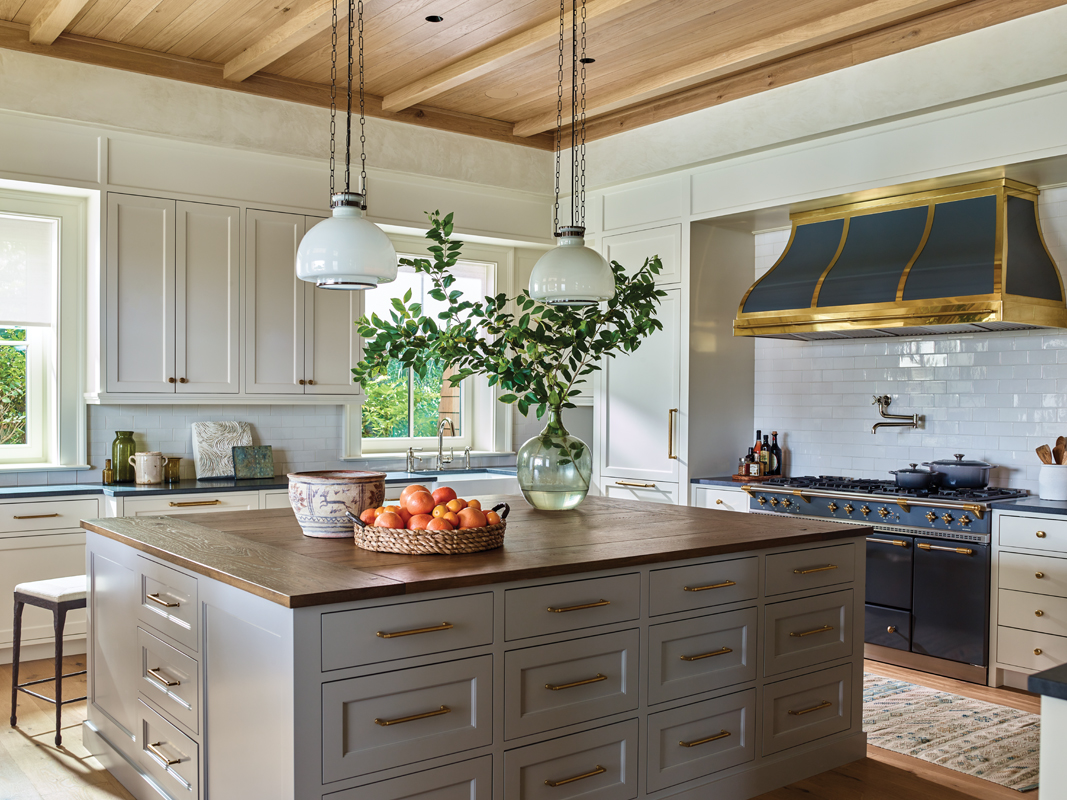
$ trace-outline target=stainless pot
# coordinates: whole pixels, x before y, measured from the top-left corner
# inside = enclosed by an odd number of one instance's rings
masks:
[[[939,475],[931,470],[919,469],[917,464],[911,463],[909,469],[903,469],[889,472],[895,476],[896,484],[899,488],[914,490],[923,490],[935,487],[938,482]]]
[[[923,466],[929,467],[941,477],[941,485],[946,488],[961,489],[982,489],[988,485],[990,470],[995,466],[981,461],[964,461],[964,454],[954,454],[955,460],[942,460],[931,462],[924,462]]]

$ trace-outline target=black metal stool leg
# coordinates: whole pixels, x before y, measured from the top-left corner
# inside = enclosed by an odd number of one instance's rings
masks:
[[[54,611],[55,629],[55,690],[56,724],[55,745],[60,746],[62,742],[61,723],[63,664],[63,634],[67,610],[61,605]]]
[[[12,693],[10,723],[12,727],[16,726],[17,720],[17,688],[19,676],[19,669],[22,621],[24,603],[16,600],[14,604],[13,639],[12,684]]]

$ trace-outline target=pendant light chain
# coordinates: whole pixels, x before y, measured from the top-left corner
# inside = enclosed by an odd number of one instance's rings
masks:
[[[359,72],[360,135],[361,153],[361,179],[360,190],[363,195],[363,209],[367,208],[366,138],[365,131],[365,101],[364,68],[364,35],[363,0],[358,0]]]
[[[579,225],[585,228],[585,181],[586,159],[586,21],[586,0],[581,0],[581,74],[580,78],[581,84],[580,117],[580,142],[579,149],[580,157],[578,202],[579,214]]]
[[[331,71],[330,106],[330,157],[329,161],[330,173],[330,194],[331,204],[335,192],[336,126],[336,118],[337,108],[336,104],[337,82],[337,34],[338,12],[338,0],[333,0],[332,7]]]
[[[345,163],[345,193],[350,192],[351,121],[352,101],[353,57],[353,0],[349,0],[348,6],[347,31],[348,56],[347,75],[347,102],[346,125]]]
[[[578,89],[578,39],[577,16],[578,0],[572,0],[571,49],[572,53],[571,64],[571,159],[571,227],[576,226],[578,221],[576,205],[577,199],[577,168],[578,164],[577,141]]]
[[[565,34],[564,22],[565,14],[565,0],[560,0],[560,7],[559,70],[558,75],[557,118],[555,149],[555,195],[554,218],[554,234],[557,238],[560,234],[559,223],[559,211],[561,164],[561,138],[563,99],[564,52]]]

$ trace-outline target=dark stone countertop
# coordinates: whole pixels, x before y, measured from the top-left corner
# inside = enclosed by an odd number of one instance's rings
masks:
[[[994,511],[1009,512],[1013,511],[1067,516],[1067,501],[1043,500],[1035,496],[997,502],[993,505]]]
[[[1055,698],[1067,700],[1067,664],[1063,664],[1029,676],[1027,688],[1031,692]]]
[[[690,479],[692,484],[705,485],[710,485],[728,487],[739,489],[749,482],[734,481],[731,475],[726,476],[702,477]]]

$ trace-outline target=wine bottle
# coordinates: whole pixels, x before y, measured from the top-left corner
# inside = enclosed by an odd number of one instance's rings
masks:
[[[753,448],[753,452],[757,460],[758,460],[762,448],[761,431],[757,429],[755,443]]]
[[[763,475],[769,476],[774,474],[771,461],[771,448],[768,435],[763,435],[760,453],[761,471]]]
[[[777,438],[778,435],[776,431],[772,431],[772,439],[771,448],[772,460],[774,464],[774,470],[773,474],[778,476],[782,475],[782,471],[783,467],[782,460],[783,457],[781,448],[778,443]]]

